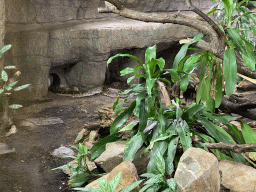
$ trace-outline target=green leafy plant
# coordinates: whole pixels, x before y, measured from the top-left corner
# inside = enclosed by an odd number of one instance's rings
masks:
[[[72,158],[76,160],[75,162],[64,165],[50,170],[51,171],[58,169],[70,169],[72,173],[71,175],[70,173],[68,184],[72,187],[79,187],[90,180],[90,179],[95,178],[101,177],[104,174],[93,174],[89,169],[87,164],[86,163],[87,149],[88,148],[80,143],[78,144],[78,148],[74,146],[71,147],[75,148],[78,152],[78,153],[76,157],[74,156],[66,156],[63,158]]]
[[[120,181],[122,173],[122,171],[120,171],[108,184],[108,181],[106,179],[102,178],[98,179],[98,182],[100,187],[82,188],[74,188],[74,190],[84,191],[89,192],[114,192]],[[140,184],[143,181],[138,181],[136,182],[135,182],[121,190],[120,192],[129,192]]]
[[[0,79],[0,99],[1,103],[3,106],[3,116],[5,121],[9,121],[9,117],[8,115],[9,111],[8,108],[15,109],[22,107],[22,105],[18,104],[13,104],[9,105],[9,98],[13,91],[19,91],[26,88],[30,86],[30,84],[27,84],[16,87],[14,86],[18,83],[17,79],[21,73],[20,71],[17,71],[12,78],[9,77],[7,71],[8,70],[12,70],[17,68],[14,66],[5,66],[4,69],[1,70]],[[3,54],[11,48],[11,45],[5,45],[0,51],[0,58],[1,58]],[[5,124],[6,124],[6,122],[2,123]]]

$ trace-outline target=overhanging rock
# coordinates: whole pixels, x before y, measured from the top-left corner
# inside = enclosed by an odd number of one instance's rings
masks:
[[[31,2],[26,0],[24,4],[19,4],[24,12],[16,11],[12,17],[10,11],[7,12],[7,28],[5,40],[5,44],[13,44],[12,49],[6,53],[5,65],[16,65],[22,73],[19,80],[20,84],[28,83],[32,84],[29,91],[26,89],[16,93],[19,98],[30,99],[39,99],[47,94],[48,88],[48,75],[51,74],[51,78],[59,79],[57,85],[87,89],[102,85],[104,83],[106,74],[106,63],[111,54],[111,50],[117,50],[133,48],[139,48],[144,49],[155,44],[168,43],[195,36],[198,32],[191,28],[185,26],[174,24],[164,24],[138,21],[129,19],[110,13],[96,14],[97,7],[105,4],[101,1],[95,0],[96,4],[93,4],[86,0],[74,1],[74,5],[67,0],[63,0],[64,6],[62,12],[55,11],[62,9],[58,0],[53,0],[49,3],[43,0]],[[171,4],[169,0],[162,4],[156,0],[150,0],[148,7],[145,11],[166,11],[173,12],[183,8],[184,1],[175,2],[176,8]],[[210,7],[206,0],[198,0],[194,2],[201,8],[206,9]],[[144,5],[139,1],[131,1],[127,0],[128,3],[138,3],[138,7],[134,7],[141,10]],[[52,9],[51,14],[46,11],[45,14],[39,6]],[[9,0],[6,6],[12,10],[10,6],[18,0]],[[144,60],[144,55],[139,52],[139,59]],[[159,9],[167,5],[168,9]],[[69,9],[69,6],[72,11],[63,11]],[[158,8],[154,9],[156,3]]]

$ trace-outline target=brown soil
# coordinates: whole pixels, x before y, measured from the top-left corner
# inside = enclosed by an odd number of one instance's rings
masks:
[[[24,103],[24,107],[13,112],[14,122],[18,130],[16,134],[6,137],[0,134],[0,142],[5,143],[17,152],[10,154],[0,155],[0,192],[16,192],[42,192],[73,191],[68,188],[67,181],[68,179],[66,175],[60,170],[49,172],[50,169],[60,166],[71,160],[69,159],[62,159],[50,156],[54,149],[59,148],[61,144],[67,147],[71,147],[73,145],[78,132],[82,129],[84,124],[90,122],[99,121],[98,110],[103,107],[109,107],[113,105],[115,98],[109,97],[99,94],[90,97],[76,98],[61,96],[51,93],[48,96],[44,101],[32,103]],[[19,126],[21,120],[24,120],[28,118],[37,118],[39,117],[58,117],[64,121],[64,123],[52,125],[31,127],[23,127]]]

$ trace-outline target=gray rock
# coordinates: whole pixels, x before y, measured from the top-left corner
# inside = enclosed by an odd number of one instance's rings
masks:
[[[8,145],[4,143],[0,143],[0,155],[5,154],[12,153],[16,151],[13,149],[9,149]]]
[[[31,126],[31,127],[43,125],[49,125],[60,124],[64,123],[60,118],[56,117],[51,117],[49,118],[32,118],[26,119],[26,120],[21,122],[20,125],[21,126]]]
[[[218,161],[216,157],[211,153],[209,153],[199,148],[188,148],[182,156],[178,165],[174,178],[177,184],[177,192],[218,192],[220,189],[220,178],[218,166]]]
[[[125,141],[117,141],[119,142],[108,143],[106,146],[106,150],[96,159],[95,160],[96,165],[103,169],[106,172],[110,172],[114,168],[120,163],[122,162],[124,153],[125,145],[126,147]],[[133,162],[137,170],[138,174],[141,174],[146,172],[148,162],[149,162],[150,157],[150,153],[148,152],[140,156],[142,151],[146,148],[141,148],[137,153]]]
[[[221,175],[221,186],[225,188],[230,190],[232,192],[255,192],[256,190],[256,169],[234,161],[222,160],[219,163],[219,168]]]
[[[57,157],[62,158],[66,156],[74,156],[75,154],[73,150],[69,148],[62,146],[60,147],[57,149],[56,149],[52,152],[52,156],[53,156]]]

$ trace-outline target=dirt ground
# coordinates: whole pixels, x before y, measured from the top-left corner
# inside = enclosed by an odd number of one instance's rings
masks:
[[[67,176],[60,170],[49,172],[50,169],[63,165],[71,159],[62,159],[51,156],[52,151],[62,145],[69,147],[74,146],[74,141],[78,133],[82,128],[84,124],[89,122],[98,121],[99,117],[97,113],[98,109],[102,107],[108,107],[113,105],[115,98],[110,97],[99,94],[90,97],[76,98],[57,95],[49,92],[47,98],[43,101],[32,103],[31,102],[24,104],[23,108],[19,109],[14,112],[14,123],[18,129],[17,133],[8,137],[0,135],[0,143],[5,143],[11,148],[15,149],[15,153],[0,155],[0,192],[57,192],[71,191],[67,185]],[[19,126],[20,122],[28,118],[37,118],[40,117],[45,118],[54,117],[58,117],[65,122],[60,124],[29,127]]]

